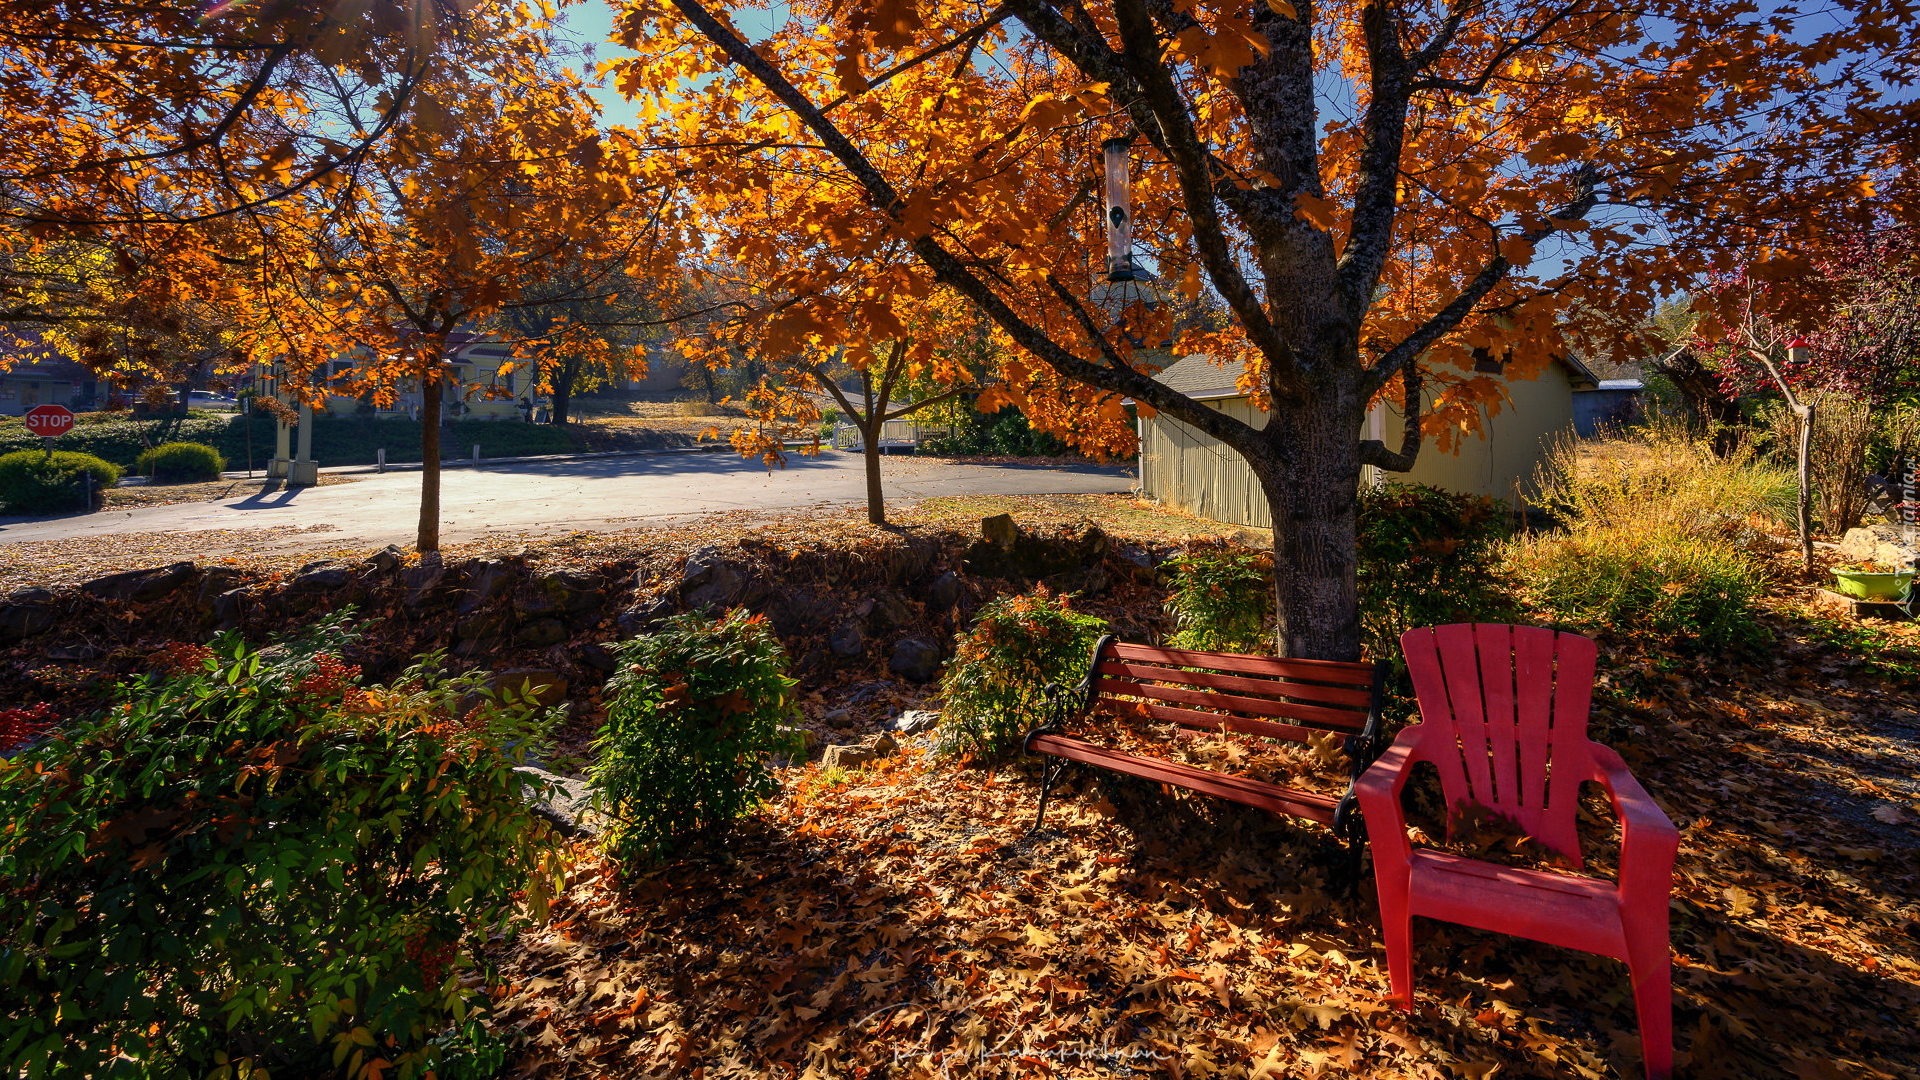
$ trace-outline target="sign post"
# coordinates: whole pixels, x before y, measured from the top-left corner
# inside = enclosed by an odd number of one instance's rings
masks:
[[[29,432],[44,439],[48,455],[52,454],[54,440],[72,429],[75,421],[74,414],[66,406],[46,404],[31,408],[24,416],[24,423]]]

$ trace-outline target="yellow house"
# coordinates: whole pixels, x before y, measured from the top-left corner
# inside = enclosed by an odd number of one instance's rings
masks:
[[[449,373],[442,384],[444,414],[450,419],[525,420],[527,413],[520,403],[524,397],[531,405],[536,397],[530,392],[536,377],[531,366],[524,363],[505,373],[499,369],[512,357],[512,345],[498,335],[455,331],[449,334],[444,355]],[[418,417],[422,402],[418,379],[401,379],[396,387],[396,397],[392,407],[375,407],[369,398],[330,394],[325,405],[328,413],[336,416],[369,413],[373,415]],[[362,360],[346,357],[330,361],[328,376],[342,376]]]
[[[1362,484],[1388,479],[1513,501],[1528,489],[1544,450],[1553,440],[1574,430],[1574,391],[1594,388],[1598,381],[1577,359],[1558,360],[1535,378],[1506,380],[1507,403],[1496,416],[1481,415],[1482,433],[1458,440],[1454,454],[1437,451],[1431,442],[1422,449],[1414,469],[1404,474],[1382,473],[1370,466],[1362,468]],[[1139,419],[1141,493],[1177,509],[1214,520],[1260,528],[1271,528],[1271,511],[1256,479],[1239,454],[1200,431],[1162,414]],[[1241,368],[1217,365],[1204,356],[1188,356],[1159,373],[1157,380],[1257,428],[1265,426],[1267,415],[1236,387]],[[1363,438],[1378,438],[1397,450],[1404,428],[1394,410],[1377,409],[1369,416]]]

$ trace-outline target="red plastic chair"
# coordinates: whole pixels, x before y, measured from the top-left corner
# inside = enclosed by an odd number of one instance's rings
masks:
[[[1406,729],[1355,785],[1372,847],[1393,997],[1402,1009],[1412,1010],[1411,917],[1419,915],[1625,960],[1630,969],[1648,1077],[1665,1078],[1672,1072],[1672,1038],[1668,903],[1678,832],[1612,749],[1589,740],[1587,728],[1596,652],[1591,639],[1541,628],[1492,624],[1458,624],[1407,631],[1402,644],[1423,722]],[[1414,764],[1423,760],[1437,767],[1448,807],[1477,803],[1517,822],[1532,837],[1581,866],[1575,807],[1581,781],[1596,780],[1609,791],[1623,830],[1618,882],[1507,867],[1410,846],[1399,796]]]

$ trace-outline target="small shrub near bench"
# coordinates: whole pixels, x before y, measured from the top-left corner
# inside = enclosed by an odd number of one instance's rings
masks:
[[[656,632],[631,639],[614,648],[617,666],[607,688],[607,715],[595,744],[596,762],[591,774],[598,808],[612,820],[606,843],[616,859],[638,869],[702,842],[714,840],[779,789],[771,767],[773,754],[800,752],[792,724],[798,712],[784,652],[766,619],[738,609],[717,619],[690,612],[670,619]]]
[[[200,443],[177,441],[163,444],[142,453],[137,460],[138,471],[156,481],[166,483],[180,483],[218,480],[227,463],[214,447]]]
[[[1084,677],[1092,647],[1107,630],[1104,619],[1071,610],[1067,596],[1054,596],[1044,586],[1030,593],[999,599],[981,608],[968,635],[960,639],[940,686],[944,709],[940,732],[940,752],[946,756],[969,754],[993,758],[1018,748],[1023,735],[1045,719],[1044,687],[1050,682],[1069,687]]]
[[[22,450],[0,456],[0,507],[12,514],[51,514],[96,509],[101,505],[102,492],[116,484],[123,472],[119,467],[90,454],[65,451]],[[89,474],[91,478],[92,504],[87,503]]]
[[[541,744],[546,721],[529,706],[493,700],[476,677],[448,678],[429,657],[387,687],[361,688],[337,619],[270,651],[253,652],[229,635],[208,646],[174,644],[149,658],[152,674],[124,684],[104,717],[80,721],[0,765],[0,1070],[9,1076],[373,1076],[472,1075],[498,1052],[470,1020],[487,999],[461,981],[475,946],[540,914],[561,870],[546,825],[531,812],[518,756]]]

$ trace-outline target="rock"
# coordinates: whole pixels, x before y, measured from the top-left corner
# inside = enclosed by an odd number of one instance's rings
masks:
[[[1871,561],[1897,568],[1906,568],[1914,559],[1914,551],[1904,543],[1901,526],[1886,524],[1876,524],[1848,530],[1840,543],[1839,550],[1843,559],[1855,562]]]
[[[328,563],[321,563],[305,568],[288,583],[287,590],[293,592],[331,592],[345,587],[353,578],[353,571],[346,566]]]
[[[515,635],[515,642],[523,647],[538,648],[559,644],[568,638],[568,629],[560,619],[548,617],[534,620],[521,627]]]
[[[53,590],[40,586],[28,586],[15,590],[6,596],[6,602],[16,604],[42,603],[56,599],[58,595]]]
[[[862,744],[871,749],[875,755],[880,757],[889,756],[896,752],[898,745],[897,741],[889,734],[883,732],[862,741]]]
[[[372,555],[362,562],[361,566],[366,569],[383,573],[390,573],[405,562],[405,553],[396,545],[390,545]]]
[[[864,621],[870,633],[885,634],[911,626],[917,621],[918,614],[906,598],[890,590],[883,590],[862,603]]]
[[[781,590],[767,605],[766,613],[776,632],[783,637],[794,637],[810,633],[820,626],[828,624],[838,615],[840,606],[835,600],[806,589]]]
[[[859,623],[849,620],[836,629],[828,638],[829,649],[836,656],[847,658],[863,655],[866,649],[866,637]]]
[[[1115,552],[1116,557],[1136,580],[1152,582],[1162,576],[1158,569],[1152,552],[1147,548],[1137,545],[1127,544],[1119,547]]]
[[[576,661],[583,667],[603,673],[611,673],[616,668],[616,660],[612,651],[603,645],[595,643],[585,643],[574,648],[573,655]]]
[[[523,616],[570,615],[590,610],[600,605],[604,597],[598,578],[589,575],[562,571],[543,575],[533,580],[531,589],[517,597],[514,606]]]
[[[469,586],[461,601],[459,608],[460,613],[470,613],[511,590],[517,580],[519,568],[514,563],[498,560],[475,562],[469,572]]]
[[[822,714],[820,722],[830,727],[843,728],[851,724],[852,716],[850,710],[844,709],[835,709]]]
[[[625,635],[632,636],[650,632],[657,628],[668,618],[677,612],[678,605],[672,594],[662,594],[637,603],[620,613],[617,620],[618,629]]]
[[[517,697],[527,693],[540,705],[553,705],[565,700],[569,684],[567,677],[559,671],[541,668],[519,668],[500,671],[493,675],[492,684],[497,693],[504,695],[510,691]]]
[[[57,612],[53,608],[36,604],[17,603],[0,606],[0,642],[10,643],[20,641],[40,634],[51,628],[57,620]]]
[[[562,777],[535,766],[519,766],[514,771],[531,778],[526,788],[532,797],[534,812],[554,825],[566,838],[573,839],[599,836],[604,822],[600,815],[591,809],[591,788],[585,780]]]
[[[695,551],[688,559],[679,588],[681,601],[691,611],[706,607],[725,608],[744,602],[750,589],[747,576],[735,565],[725,559],[722,549],[709,544]]]
[[[893,720],[892,731],[904,735],[918,734],[934,729],[938,724],[940,713],[930,710],[906,710]]]
[[[814,750],[820,746],[821,739],[818,733],[812,729],[804,727],[791,727],[782,729],[780,736],[790,749],[797,747],[797,757],[803,759],[810,757]]]
[[[480,638],[502,637],[512,633],[515,624],[512,616],[502,613],[492,613],[469,616],[454,623],[453,635],[456,640],[466,640]]]
[[[242,587],[222,593],[215,597],[211,605],[211,613],[218,629],[233,629],[241,625],[252,603],[249,588]]]
[[[219,566],[205,568],[196,595],[196,605],[210,612],[220,596],[228,592],[244,587],[253,575],[236,567]]]
[[[936,645],[922,638],[908,636],[895,643],[889,663],[889,670],[916,683],[928,683],[938,675],[942,662],[940,651]]]
[[[143,602],[154,600],[164,596],[183,585],[196,574],[195,563],[182,561],[160,568],[124,572],[105,576],[84,583],[81,588],[90,595],[104,599]]]
[[[1107,590],[1112,582],[1104,568],[1096,564],[1044,578],[1045,583],[1051,591],[1057,594],[1075,593],[1085,595],[1096,595]]]
[[[1006,579],[1037,579],[1098,566],[1112,550],[1112,540],[1097,527],[1089,527],[1078,534],[1064,530],[1048,535],[1017,533],[1009,543],[1000,539],[978,541],[969,547],[963,558],[964,568],[969,574]]]
[[[475,637],[458,641],[451,651],[454,656],[472,658],[487,656],[501,651],[511,646],[512,642],[508,637]]]
[[[958,603],[964,593],[964,582],[960,575],[950,570],[943,573],[930,584],[926,591],[926,602],[929,607],[936,609],[948,609]]]
[[[417,606],[425,602],[437,592],[445,577],[445,568],[437,553],[428,553],[420,564],[406,569],[401,575],[402,583],[408,590],[407,606]]]
[[[1003,513],[982,519],[981,524],[982,539],[985,543],[1011,550],[1017,541],[1019,534],[1017,525],[1012,515]]]
[[[846,770],[856,769],[877,759],[881,755],[868,747],[854,744],[828,746],[824,749],[820,763],[823,769],[831,769],[838,768]]]

